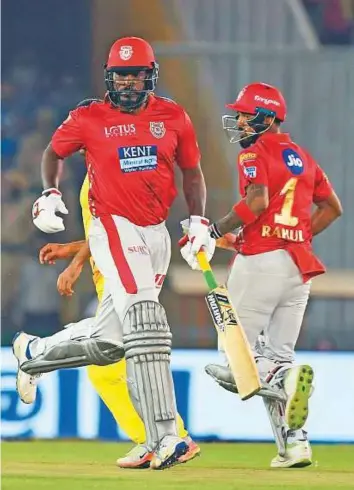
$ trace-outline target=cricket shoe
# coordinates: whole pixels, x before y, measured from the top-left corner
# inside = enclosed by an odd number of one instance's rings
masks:
[[[149,452],[147,447],[142,444],[138,444],[131,449],[124,457],[118,459],[116,463],[118,467],[122,468],[131,469],[146,469],[150,467],[150,464],[153,457],[153,452]],[[183,439],[188,445],[188,449],[186,453],[182,455],[179,459],[179,463],[184,463],[193,459],[200,455],[200,447],[188,436]]]
[[[179,459],[179,463],[185,463],[191,460],[200,455],[201,450],[199,446],[188,436],[187,435],[184,439],[188,446],[188,449],[186,453],[182,455]]]
[[[21,370],[21,365],[30,359],[29,346],[30,342],[37,338],[37,337],[29,335],[24,332],[17,332],[13,339],[12,344],[13,353],[18,362],[18,368],[16,382],[16,388],[21,401],[27,404],[32,404],[36,398],[38,378],[42,375],[30,375]]]
[[[161,470],[169,468],[173,466],[181,463],[180,458],[187,453],[188,449],[188,444],[182,439],[176,436],[165,436],[161,441],[157,449],[154,453],[150,465],[150,467],[155,470]]]
[[[295,438],[291,435],[299,431],[288,431],[288,434],[286,447],[286,451],[284,456],[277,455],[276,457],[272,459],[271,464],[271,468],[300,468],[308,466],[312,464],[312,452],[311,447],[307,438],[307,434],[303,429],[300,433],[300,438]]]
[[[117,459],[116,463],[118,467],[122,468],[131,469],[144,469],[149,468],[153,455],[153,453],[149,451],[147,447],[142,444],[138,444],[131,449],[124,457]]]
[[[308,402],[314,388],[312,388],[314,375],[313,369],[308,365],[300,365],[288,369],[284,377],[283,383],[283,387],[287,397],[285,412],[285,417],[286,423],[291,430],[297,430],[303,427],[307,419],[309,411]]]

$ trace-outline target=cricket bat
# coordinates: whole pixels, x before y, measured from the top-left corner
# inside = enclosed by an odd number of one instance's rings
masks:
[[[224,350],[241,399],[246,400],[258,393],[262,387],[254,358],[248,341],[239,319],[237,313],[231,303],[228,291],[224,285],[218,285],[204,251],[200,251],[197,255],[197,259],[203,273],[206,282],[210,291],[206,296],[206,302],[215,327]],[[186,235],[180,240],[179,245],[182,246],[189,240]]]

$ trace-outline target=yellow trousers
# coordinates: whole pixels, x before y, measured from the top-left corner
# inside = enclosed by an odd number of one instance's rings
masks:
[[[126,362],[124,359],[116,363],[105,366],[98,366],[92,365],[87,367],[89,379],[100,397],[106,405],[119,426],[127,435],[130,439],[136,443],[145,443],[146,437],[144,425],[132,403],[129,395],[126,377]],[[177,420],[178,435],[183,438],[188,435],[181,417],[178,413]],[[102,293],[97,290],[99,299]]]
[[[126,378],[126,362],[124,359],[116,363],[106,366],[87,366],[89,378],[95,389],[112,414],[118,425],[127,435],[130,439],[136,443],[144,443],[146,438],[144,425],[133,405],[130,399]],[[183,438],[189,434],[184,427],[184,422],[178,413],[177,419],[178,435]]]

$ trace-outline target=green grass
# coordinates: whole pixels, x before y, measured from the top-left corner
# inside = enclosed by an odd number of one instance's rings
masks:
[[[313,446],[314,460],[313,466],[302,469],[269,469],[269,463],[275,452],[275,446],[270,444],[202,444],[202,455],[189,463],[163,471],[139,470],[120,470],[115,465],[115,460],[130,448],[131,444],[117,444],[98,442],[66,441],[31,441],[27,442],[2,442],[2,490],[9,490],[60,490],[90,490],[94,489],[107,490],[138,490],[142,489],[161,490],[177,490],[201,489],[205,490],[270,489],[354,489],[354,446],[339,445],[335,446]]]

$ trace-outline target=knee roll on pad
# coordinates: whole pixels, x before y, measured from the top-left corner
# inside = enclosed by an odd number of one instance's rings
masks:
[[[81,340],[70,340],[64,341],[52,347],[37,357],[22,364],[21,369],[25,372],[32,375],[51,372],[58,369],[80,367],[90,365],[108,365],[118,361],[124,357],[124,350],[122,345],[114,344],[106,340],[90,338],[86,338]]]
[[[164,354],[169,356],[171,352],[172,336],[167,320],[164,308],[158,303],[151,301],[144,301],[133,305],[128,311],[124,322],[127,327],[123,330],[131,332],[123,335],[123,341],[126,359],[136,356],[146,356],[146,360],[151,361],[160,359],[155,354]]]

